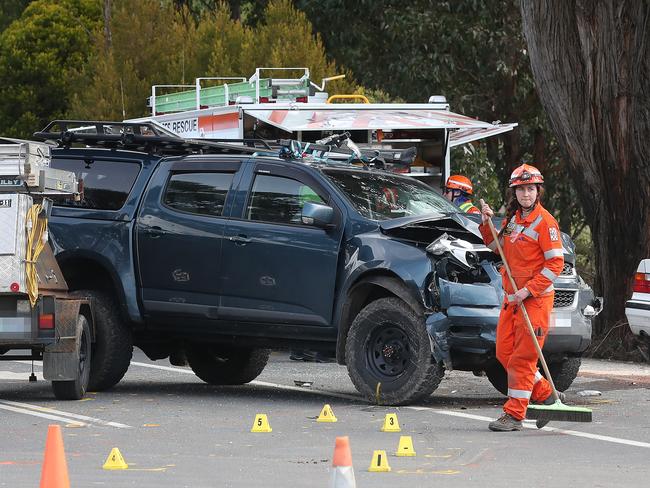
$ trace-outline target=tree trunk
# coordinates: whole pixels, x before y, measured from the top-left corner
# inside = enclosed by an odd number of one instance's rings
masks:
[[[596,336],[602,335],[624,317],[625,300],[630,296],[633,276],[640,259],[650,257],[650,6],[647,1],[628,0],[608,1],[578,0],[521,0],[523,30],[527,41],[531,64],[539,95],[561,147],[568,158],[569,175],[574,181],[578,198],[590,226],[595,247],[597,276],[594,290],[605,297],[605,308],[596,326]]]
[[[106,52],[110,51],[112,44],[112,36],[110,22],[111,24],[111,0],[104,0],[103,5],[104,26],[104,30],[105,48]]]

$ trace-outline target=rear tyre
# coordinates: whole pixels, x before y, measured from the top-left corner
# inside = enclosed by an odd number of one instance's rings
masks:
[[[495,389],[505,396],[507,396],[508,388],[507,374],[501,363],[495,360],[492,364],[485,369],[486,376]]]
[[[562,360],[549,363],[548,367],[553,379],[555,385],[558,391],[566,391],[571,385],[577,376],[581,365],[581,357],[567,357]]]
[[[76,378],[74,380],[62,381],[52,381],[52,387],[55,397],[60,400],[78,400],[84,397],[87,390],[89,382],[91,365],[92,353],[90,329],[88,319],[80,313],[77,324],[81,332],[80,338],[78,342],[79,348],[79,361]]]
[[[239,385],[247,383],[255,379],[262,372],[268,361],[270,353],[269,349],[237,348],[214,344],[190,344],[186,351],[187,360],[192,370],[200,379],[209,384],[216,385]]]
[[[566,391],[571,385],[577,376],[581,363],[581,358],[577,357],[567,357],[560,361],[555,361],[548,364],[549,370],[552,376],[554,384],[558,391]],[[503,395],[507,396],[508,388],[507,374],[500,362],[496,361],[493,364],[486,368],[485,372],[491,384]],[[540,364],[540,371],[545,375]]]
[[[366,306],[355,318],[350,328],[345,347],[346,361],[349,375],[356,388],[368,401],[382,405],[402,405],[409,404],[430,395],[438,386],[444,375],[444,366],[433,359],[430,343],[423,319],[399,298],[381,298]]]
[[[128,369],[132,357],[133,347],[133,340],[131,331],[127,324],[121,319],[116,303],[110,294],[94,290],[83,290],[73,293],[78,297],[87,297],[92,299],[95,321],[95,341],[92,346],[92,355],[88,391],[102,391],[110,388],[120,381]]]

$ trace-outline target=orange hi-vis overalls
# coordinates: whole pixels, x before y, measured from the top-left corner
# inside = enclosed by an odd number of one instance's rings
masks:
[[[527,289],[531,296],[523,301],[541,348],[548,331],[554,296],[553,280],[561,273],[564,263],[559,227],[552,215],[538,203],[531,213],[524,219],[518,210],[509,222],[501,224],[507,226],[500,242],[517,287]],[[540,374],[537,367],[538,357],[520,307],[516,304],[512,287],[504,266],[501,270],[503,287],[506,294],[497,325],[496,356],[508,373],[508,399],[503,410],[518,420],[524,418],[529,401],[539,402],[547,399],[551,393],[550,383]],[[485,244],[495,252],[499,252],[487,224],[481,224],[480,229]]]

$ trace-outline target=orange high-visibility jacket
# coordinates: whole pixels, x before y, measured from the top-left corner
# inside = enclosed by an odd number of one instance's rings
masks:
[[[522,218],[519,209],[509,222],[503,222],[501,226],[506,225],[506,229],[500,240],[506,259],[510,267],[515,283],[519,289],[525,287],[533,297],[545,296],[553,291],[553,281],[561,273],[564,263],[560,231],[556,220],[539,202],[535,208],[526,218]],[[497,248],[487,224],[482,223],[479,228],[485,243],[493,252],[498,252]],[[514,300],[512,287],[504,267],[502,269],[503,286],[509,302]]]

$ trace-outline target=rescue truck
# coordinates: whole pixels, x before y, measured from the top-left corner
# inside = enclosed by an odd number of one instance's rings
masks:
[[[400,171],[419,178],[434,186],[439,186],[450,174],[450,151],[453,147],[513,130],[517,123],[486,122],[450,111],[450,107],[444,96],[431,96],[427,103],[372,103],[363,95],[330,95],[325,90],[327,83],[340,79],[343,75],[324,78],[319,86],[311,80],[309,68],[257,68],[251,77],[200,77],[191,85],[153,85],[148,102],[152,114],[146,117],[129,120],[127,122],[155,122],[177,135],[189,139],[209,139],[215,141],[236,141],[292,139],[302,142],[320,141],[336,133],[349,132],[353,141],[363,147],[388,151],[416,146],[417,157],[411,166],[403,167]],[[272,76],[285,74],[280,78]]]

